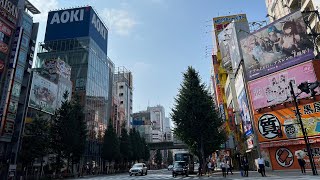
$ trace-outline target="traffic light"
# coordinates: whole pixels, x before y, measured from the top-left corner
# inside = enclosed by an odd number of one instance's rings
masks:
[[[282,138],[283,136],[281,128],[280,128],[277,130],[278,138]]]
[[[300,91],[302,92],[306,92],[304,93],[309,94],[310,93],[309,84],[308,82],[305,82],[301,83],[299,86],[298,84],[298,89],[302,90]]]

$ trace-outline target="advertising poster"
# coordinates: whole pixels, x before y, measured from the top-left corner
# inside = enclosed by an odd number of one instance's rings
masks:
[[[29,106],[30,107],[37,109],[41,109],[41,110],[51,114],[53,114],[56,108],[57,102],[56,104],[57,96],[57,85],[35,73],[34,74],[32,82],[30,95]]]
[[[297,157],[295,152],[298,151],[302,151],[306,154],[303,159],[304,159],[306,163],[305,166],[307,169],[311,169],[309,158],[307,155],[306,145],[302,144],[301,145],[291,146],[276,147],[270,148],[269,149],[271,160],[272,166],[274,170],[282,170],[295,169],[299,169],[300,171],[300,168]],[[315,143],[317,144],[312,144],[311,149],[316,167],[320,167],[320,143]]]
[[[239,108],[242,121],[243,130],[245,135],[248,136],[252,134],[253,134],[252,125],[250,115],[249,107],[247,97],[245,91],[245,89],[244,88],[240,94],[239,93],[238,100]]]
[[[282,71],[277,72],[267,76],[248,82],[248,88],[250,96],[252,101],[253,109],[257,109],[267,107],[273,105],[280,104],[291,100],[292,99],[290,91],[289,82],[291,81],[293,82],[294,90],[297,94],[301,91],[296,87],[303,82],[313,82],[317,81],[312,61],[308,62],[304,63]],[[299,99],[311,96],[309,94],[303,93],[298,96]]]
[[[240,94],[244,88],[244,82],[243,69],[241,65],[240,67],[237,74],[235,78],[235,84],[236,94],[238,98]]]
[[[62,60],[58,59],[49,59],[45,60],[42,66],[47,72],[49,76],[50,80],[55,81],[57,80],[57,76],[58,74],[67,79],[70,79],[71,75],[71,67]]]
[[[246,72],[248,80],[252,80],[257,78],[289,67],[306,61],[314,58],[313,50],[314,50],[313,44],[306,31],[307,29],[300,11],[297,11],[286,16],[256,31],[241,41],[241,45]]]
[[[284,145],[292,145],[297,144],[293,141],[299,138],[304,138],[299,124],[295,116],[295,107],[290,107],[292,108],[288,108],[272,111],[267,113],[255,115],[255,120],[259,142],[268,142],[278,140],[290,140]],[[314,103],[302,105],[299,106],[303,124],[307,131],[309,138],[320,136],[320,102],[314,102]],[[272,143],[269,147],[273,146]]]
[[[222,65],[225,69],[229,69],[232,68],[234,72],[236,71],[242,58],[242,54],[241,50],[240,41],[249,35],[250,30],[249,29],[249,25],[247,21],[243,22],[231,22],[223,31],[219,33],[218,37],[220,50],[222,58]]]

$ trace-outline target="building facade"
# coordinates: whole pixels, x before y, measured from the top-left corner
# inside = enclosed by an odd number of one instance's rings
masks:
[[[107,50],[108,30],[95,11],[91,6],[87,6],[71,9],[67,9],[49,12],[44,42],[39,45],[38,57],[35,67],[41,67],[47,60],[54,59],[60,59],[71,66],[71,79],[73,86],[72,93],[76,93],[80,98],[80,102],[84,106],[85,120],[87,124],[88,136],[84,158],[84,163],[91,163],[95,166],[101,166],[102,161],[100,156],[102,147],[101,142],[98,137],[103,134],[111,117],[113,72],[114,65],[107,56]],[[77,31],[73,31],[76,27]]]
[[[114,96],[118,101],[119,102],[118,109],[120,113],[120,118],[119,122],[120,126],[124,125],[124,127],[126,127],[128,131],[132,128],[132,124],[133,96],[133,84],[132,73],[124,67],[119,67],[115,69],[114,78]]]

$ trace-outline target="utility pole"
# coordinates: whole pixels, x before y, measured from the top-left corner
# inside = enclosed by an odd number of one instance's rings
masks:
[[[292,81],[289,82],[289,83],[291,91],[290,91],[294,102],[296,111],[295,114],[299,124],[300,124],[303,135],[304,140],[306,145],[308,155],[311,167],[313,174],[314,175],[318,175],[317,172],[316,168],[314,163],[313,156],[310,145],[306,130],[303,125],[302,118],[301,120],[301,115],[299,109],[297,99],[295,95],[292,83]]]

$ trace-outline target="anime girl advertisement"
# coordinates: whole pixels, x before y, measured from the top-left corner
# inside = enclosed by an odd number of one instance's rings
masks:
[[[247,97],[244,88],[239,95],[238,97],[238,101],[240,112],[241,117],[242,121],[243,131],[246,136],[248,136],[252,134],[252,127],[250,115],[248,103]]]
[[[241,46],[243,53],[244,62],[247,72],[247,77],[249,81],[257,78],[289,67],[314,58],[314,46],[311,39],[307,34],[307,28],[304,22],[301,12],[297,11],[286,16],[256,31],[241,41]]]

